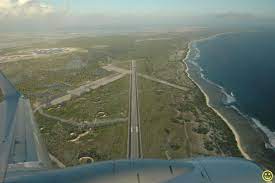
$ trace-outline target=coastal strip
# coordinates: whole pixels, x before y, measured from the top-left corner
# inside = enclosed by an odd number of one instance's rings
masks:
[[[192,41],[188,44],[188,51],[186,56],[183,60],[183,65],[184,63],[186,67],[185,71],[188,77],[200,90],[203,94],[206,100],[206,102],[207,106],[213,110],[227,125],[229,127],[233,134],[237,143],[237,146],[240,151],[242,155],[245,159],[252,160],[250,156],[246,153],[242,146],[241,147],[240,137],[236,130],[235,129],[230,123],[222,114],[218,112],[219,111],[212,106],[211,106],[209,97],[208,96],[201,86],[192,78],[191,77],[189,73],[189,68],[187,62],[190,56],[191,51],[192,47],[192,44],[195,42],[205,40],[213,37],[218,35],[213,35],[215,36],[211,36],[211,37],[198,40]]]

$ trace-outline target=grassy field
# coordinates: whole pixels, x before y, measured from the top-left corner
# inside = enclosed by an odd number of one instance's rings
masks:
[[[107,85],[99,88],[81,96],[82,97],[75,98],[61,105],[53,106],[49,108],[46,112],[52,115],[62,117],[60,118],[69,119],[80,122],[85,121],[93,121],[96,119],[102,119],[127,118],[128,116],[129,84],[129,77],[125,76],[125,77]]]
[[[149,158],[168,158],[169,156],[172,158],[184,158],[202,156],[212,156],[216,155],[235,156],[241,156],[236,146],[236,142],[231,131],[221,119],[210,109],[206,106],[204,97],[200,91],[195,88],[187,92],[182,91],[177,89],[173,89],[167,86],[142,79],[139,79],[139,90],[140,106],[141,124],[142,140],[144,157]]]
[[[46,143],[51,153],[55,155],[60,161],[69,166],[79,164],[78,158],[83,157],[91,157],[98,161],[102,160],[121,159],[125,159],[127,154],[128,123],[127,119],[128,115],[129,79],[127,76],[107,85],[99,88],[67,102],[61,105],[51,107],[44,110],[46,112],[51,115],[60,117],[75,122],[82,122],[86,121],[93,122],[104,120],[105,121],[121,118],[125,118],[125,122],[110,124],[103,127],[98,127],[91,130],[88,135],[80,138],[79,142],[73,142],[68,141],[74,139],[80,134],[85,133],[88,129],[79,128],[66,124],[58,123],[58,121],[50,119],[40,115],[37,115],[37,119],[41,128],[43,128],[42,133],[46,140]],[[74,132],[73,136],[69,135]]]
[[[82,157],[90,157],[97,161],[116,159],[121,159],[126,157],[127,153],[127,138],[125,138],[127,135],[127,123],[122,123],[102,128],[86,129],[79,129],[72,126],[45,117],[39,114],[36,114],[36,120],[37,120],[44,140],[48,149],[48,151],[61,161],[61,162],[67,166],[71,166],[80,164],[79,159]],[[88,131],[89,132],[87,136],[82,137],[77,141],[73,142],[69,140],[75,139],[77,135],[81,134]]]
[[[97,62],[91,63],[89,62],[88,53],[82,52],[69,53],[71,54],[54,56],[42,58],[36,58],[17,62],[13,62],[0,65],[0,68],[15,85],[19,91],[31,99],[32,102],[37,102],[44,103],[51,100],[56,97],[66,93],[67,90],[75,88],[87,81],[92,81],[103,77],[110,74],[108,71],[101,69]]]
[[[184,138],[186,135],[182,128],[183,126],[171,122],[172,117],[176,116],[176,112],[171,106],[173,99],[172,93],[179,92],[170,88],[150,81],[139,78],[139,87],[140,111],[141,129],[143,149],[143,153],[145,158],[162,158],[166,159],[165,151],[169,151],[170,156],[175,157],[174,153],[178,152],[182,152],[182,157],[186,157],[190,150],[190,146],[186,147]],[[176,132],[180,129],[180,133]],[[166,91],[169,90],[169,92]]]

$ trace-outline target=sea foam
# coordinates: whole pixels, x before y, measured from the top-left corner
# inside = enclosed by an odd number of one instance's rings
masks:
[[[275,150],[275,132],[272,132],[270,129],[263,125],[263,123],[259,120],[246,114],[245,114],[241,111],[234,105],[237,101],[233,92],[226,92],[225,88],[212,81],[207,78],[203,72],[204,71],[197,61],[200,59],[201,55],[200,51],[197,45],[197,43],[209,40],[214,38],[218,36],[219,35],[215,36],[212,36],[208,38],[194,41],[192,42],[190,48],[193,50],[189,50],[191,54],[188,54],[186,61],[195,66],[199,71],[200,77],[208,83],[220,89],[220,90],[224,95],[223,104],[228,106],[235,110],[236,111],[241,115],[247,119],[253,122],[254,126],[258,128],[265,133],[269,140],[269,144],[265,144],[265,147],[268,148]]]

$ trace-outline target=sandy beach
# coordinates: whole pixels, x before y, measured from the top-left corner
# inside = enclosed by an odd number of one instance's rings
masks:
[[[223,119],[223,120],[231,130],[233,133],[235,137],[236,142],[239,149],[244,158],[251,160],[251,157],[245,151],[241,145],[240,141],[240,137],[236,130],[235,129],[225,117],[221,114],[213,107],[210,104],[208,95],[206,93],[199,84],[190,77],[188,65],[186,62],[189,57],[192,43],[191,41],[188,45],[188,52],[184,60],[183,61],[186,67],[186,69],[185,71],[188,77],[200,90],[203,94],[206,100],[206,102],[207,106],[211,108],[217,115]],[[216,34],[218,35],[211,36],[211,38],[217,36],[222,34]],[[198,41],[206,40],[204,39],[202,39]],[[207,39],[209,38],[205,38]]]
[[[213,87],[209,90],[207,86],[212,82],[206,82],[204,78],[201,78],[201,75],[193,72],[195,67],[194,67],[187,61],[192,58],[191,52],[194,47],[192,47],[192,44],[198,42],[210,39],[219,35],[226,34],[224,33],[220,34],[216,34],[216,35],[201,39],[192,41],[188,45],[188,52],[185,58],[182,62],[186,67],[185,71],[188,77],[200,90],[205,97],[207,106],[211,108],[226,124],[232,132],[236,141],[237,146],[240,152],[245,159],[252,160],[258,162],[266,167],[274,168],[274,154],[271,150],[266,148],[266,144],[269,143],[265,133],[258,128],[254,123],[252,123],[246,118],[232,108],[228,108],[215,105],[212,106],[213,100],[217,100],[218,97],[214,97],[216,93],[221,93],[220,88],[216,85],[210,86]],[[193,69],[190,69],[191,65]],[[211,97],[208,95],[211,94]]]

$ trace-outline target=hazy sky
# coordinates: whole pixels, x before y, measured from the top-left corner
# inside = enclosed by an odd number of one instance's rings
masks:
[[[275,15],[275,0],[68,0],[70,7],[71,11],[75,13],[89,13],[93,12],[102,13],[138,13],[142,14],[144,13],[148,14],[152,13],[162,13],[191,14],[202,14],[231,12],[244,13],[258,14],[263,15]],[[48,0],[51,4],[62,6],[62,0]]]
[[[42,27],[67,27],[72,26],[76,27],[94,25],[92,26],[110,24],[114,25],[121,24],[147,24],[172,23],[176,24],[181,23],[189,24],[212,23],[212,24],[225,23],[255,22],[271,24],[275,22],[275,0],[0,0],[0,25],[4,28],[10,28],[38,27],[38,25]]]
[[[33,8],[29,8],[29,11],[35,11],[35,8],[40,10],[44,8],[44,9],[59,11],[67,9],[74,14],[86,14],[97,13],[109,15],[118,14],[139,14],[171,15],[175,14],[178,15],[190,15],[224,13],[236,13],[260,15],[271,16],[275,16],[275,0],[0,0],[0,13],[9,12],[11,15],[13,11],[20,11],[19,9],[25,8],[27,12],[28,6]]]

